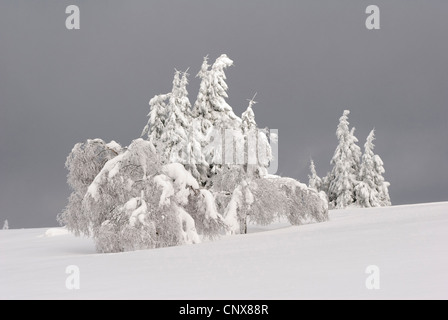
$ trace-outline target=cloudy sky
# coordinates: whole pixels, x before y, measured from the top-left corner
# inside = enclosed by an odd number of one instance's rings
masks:
[[[381,30],[367,30],[365,9],[371,2],[362,1],[232,0],[149,1],[145,0],[45,1],[0,0],[0,222],[7,218],[12,228],[57,226],[55,218],[65,205],[70,191],[66,183],[65,159],[75,143],[91,138],[113,139],[125,145],[137,138],[146,122],[149,99],[156,94],[170,91],[174,67],[183,70],[189,67],[193,77],[199,69],[203,56],[208,54],[212,61],[223,52],[236,62],[228,71],[229,103],[239,115],[247,106],[247,100],[257,91],[256,120],[260,126],[279,129],[279,174],[307,181],[309,157],[313,157],[320,175],[326,175],[337,141],[334,133],[343,109],[351,109],[350,121],[362,146],[369,131],[376,127],[376,151],[384,160],[387,180],[391,182],[390,192],[393,204],[417,203],[448,200],[448,40],[448,1],[374,1],[381,11]],[[65,27],[65,7],[77,3],[81,14],[81,29],[68,31]],[[189,88],[191,102],[195,100],[199,84],[192,76]]]

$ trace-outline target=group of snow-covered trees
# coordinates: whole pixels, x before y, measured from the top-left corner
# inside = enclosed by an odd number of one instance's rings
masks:
[[[279,217],[285,217],[294,225],[328,220],[328,204],[325,194],[289,178],[267,174],[272,156],[271,143],[277,136],[257,127],[253,107],[256,102],[252,99],[240,119],[226,101],[228,87],[226,83],[225,69],[234,63],[226,55],[222,55],[210,66],[206,57],[197,76],[201,80],[196,102],[191,106],[187,91],[188,73],[175,71],[171,92],[154,96],[150,101],[149,118],[140,138],[135,140],[126,148],[113,141],[108,144],[99,138],[76,144],[67,159],[68,183],[73,190],[66,207],[58,217],[59,221],[76,235],[93,236],[98,252],[115,252],[196,243],[205,238],[214,238],[222,234],[247,233],[247,223],[269,224]]]
[[[390,184],[386,182],[383,176],[384,172],[383,162],[380,157],[373,152],[374,129],[370,132],[364,145],[364,155],[357,144],[358,140],[354,134],[354,128],[350,129],[348,120],[349,110],[345,110],[339,121],[336,133],[339,142],[337,147],[331,160],[332,170],[322,179],[317,175],[314,163],[311,159],[309,182],[310,187],[326,193],[331,208],[340,209],[351,206],[366,207],[370,207],[391,206],[388,188]]]

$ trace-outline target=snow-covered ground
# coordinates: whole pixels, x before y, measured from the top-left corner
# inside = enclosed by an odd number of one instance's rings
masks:
[[[296,227],[281,223],[265,227],[252,227],[250,234],[224,237],[216,241],[194,245],[115,254],[96,254],[91,240],[74,237],[63,230],[32,229],[0,231],[0,299],[95,299],[99,298],[146,299],[309,299],[314,298],[375,299],[429,298],[448,299],[448,202],[438,203],[368,209],[356,209],[332,211],[329,222]],[[67,290],[66,285],[66,268],[69,264],[78,266],[80,273],[80,290]],[[367,290],[365,283],[368,276],[365,272],[368,265],[377,265],[380,270],[380,290]]]

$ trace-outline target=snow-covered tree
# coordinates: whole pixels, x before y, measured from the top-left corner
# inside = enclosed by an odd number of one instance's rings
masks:
[[[4,222],[3,226],[3,230],[8,230],[9,228],[9,224],[7,218]]]
[[[203,139],[199,121],[193,118],[193,112],[191,108],[191,104],[188,98],[188,93],[187,89],[188,81],[188,70],[182,74],[178,91],[179,108],[186,117],[188,125],[185,129],[187,136],[187,144],[185,148],[184,161],[185,168],[202,184],[206,182],[207,176],[208,163],[205,161],[205,157],[202,151],[201,143]]]
[[[205,58],[200,71],[197,76],[201,78],[200,88],[193,110],[193,114],[201,130],[202,136],[201,143],[206,161],[210,167],[207,174],[209,178],[220,170],[223,164],[222,143],[222,137],[226,134],[223,130],[230,129],[239,132],[241,124],[241,119],[235,115],[231,106],[226,102],[228,86],[226,83],[225,69],[234,63],[224,54],[217,58],[211,68],[208,63],[207,57]]]
[[[106,162],[100,171],[87,188],[81,204],[78,214],[88,221],[89,230],[94,239],[98,252],[115,252],[171,246],[180,244],[197,243],[201,241],[201,235],[213,238],[225,230],[224,220],[214,207],[215,200],[212,194],[206,190],[201,189],[196,179],[179,163],[170,163],[162,166],[157,151],[151,142],[141,139],[137,139],[123,152]]]
[[[384,180],[383,176],[381,175],[385,173],[384,164],[382,160],[379,155],[375,155],[374,158],[374,168],[378,175],[376,176],[378,177],[377,184],[379,191],[379,202],[381,206],[390,206],[391,202],[389,193],[388,189],[390,185],[390,183]]]
[[[272,158],[272,151],[266,131],[258,128],[255,119],[255,115],[252,107],[257,103],[254,99],[256,95],[256,93],[253,98],[249,100],[248,106],[246,110],[242,115],[241,129],[243,134],[244,141],[244,163],[247,175],[254,177],[255,176],[261,177],[267,174],[267,168]],[[237,138],[234,140],[238,140],[238,136]]]
[[[355,194],[355,188],[357,184],[357,174],[359,166],[359,156],[361,153],[359,147],[355,144],[358,141],[354,135],[354,130],[350,131],[349,127],[348,116],[350,112],[349,110],[345,110],[342,117],[340,118],[336,133],[339,142],[331,162],[333,166],[330,176],[328,195],[330,202],[334,208],[339,209],[349,206],[356,201]]]
[[[233,234],[238,234],[247,233],[247,225],[249,221],[263,225],[271,224],[276,218],[284,217],[288,219],[291,224],[298,225],[313,222],[320,222],[328,220],[328,205],[326,197],[323,192],[320,193],[293,179],[274,176],[270,176],[253,180],[248,184],[245,180],[235,189],[225,210],[225,220],[229,227],[228,233]]]
[[[254,99],[256,95],[256,93],[253,98],[249,100],[249,103],[247,108],[245,112],[242,113],[242,122],[241,126],[243,133],[246,133],[253,130],[257,129],[257,125],[255,119],[255,115],[253,110],[253,106],[257,103]]]
[[[185,163],[185,155],[187,150],[188,138],[187,131],[190,125],[187,115],[185,111],[187,107],[185,103],[188,98],[184,99],[182,90],[180,88],[181,83],[180,72],[176,70],[173,81],[172,91],[170,95],[167,110],[168,110],[164,128],[160,137],[160,143],[163,145],[162,158],[163,163]]]
[[[191,122],[192,114],[192,108],[188,95],[187,87],[189,82],[188,81],[188,69],[184,72],[182,72],[182,77],[180,78],[178,90],[178,96],[177,96],[179,108],[183,113],[187,119],[188,124],[189,123]]]
[[[69,172],[67,176],[67,181],[72,190],[67,206],[58,216],[58,221],[76,235],[90,235],[91,230],[88,218],[83,214],[82,207],[82,201],[87,189],[101,170],[106,162],[123,152],[121,146],[114,141],[107,144],[102,139],[90,139],[83,143],[77,143],[73,148],[66,161],[65,165]]]
[[[286,216],[291,224],[296,225],[300,225],[310,223],[328,221],[328,203],[326,194],[323,192],[319,192],[312,188],[309,188],[305,185],[294,179],[285,177],[272,178],[272,180],[284,193],[286,197],[286,202],[288,206],[288,210]]]
[[[315,167],[314,161],[311,158],[310,160],[310,173],[312,173],[308,176],[309,178],[309,187],[312,188],[317,189],[315,190],[320,191],[322,186],[322,180],[317,174]]]
[[[241,119],[235,115],[231,106],[226,102],[228,86],[226,82],[226,76],[224,70],[228,67],[233,65],[233,61],[225,54],[223,54],[217,58],[210,71],[210,77],[209,98],[210,105],[212,112],[213,125],[216,126],[227,129],[229,128],[234,129],[240,126]]]
[[[147,124],[144,128],[142,132],[141,137],[147,136],[147,140],[151,142],[156,148],[159,146],[159,141],[164,131],[167,114],[167,100],[170,100],[171,93],[166,94],[156,95],[149,101],[150,111],[148,115],[149,119]]]
[[[321,182],[320,191],[324,192],[327,196],[328,199],[329,190],[330,180],[331,182],[334,178],[331,174],[331,172],[327,172],[326,176],[325,176],[321,178]]]
[[[387,206],[391,205],[388,189],[389,183],[385,181],[383,175],[385,171],[383,167],[383,163],[380,157],[373,152],[374,146],[373,142],[375,138],[373,129],[368,136],[364,148],[364,153],[362,157],[359,174],[359,182],[356,188],[356,200],[358,205],[362,207],[372,207]]]
[[[181,222],[179,218],[179,210],[173,206],[163,207],[160,202],[167,203],[170,195],[168,191],[160,187],[160,183],[155,178],[162,170],[155,147],[148,141],[138,139],[133,141],[126,151],[106,162],[101,170],[89,186],[82,202],[82,212],[89,220],[98,252],[114,252],[170,246],[182,243]],[[168,178],[165,184],[169,185]]]
[[[205,134],[212,125],[212,119],[210,109],[210,89],[209,91],[210,83],[210,74],[208,60],[208,56],[204,57],[202,65],[200,70],[196,76],[201,79],[200,86],[196,101],[193,108],[192,112],[194,117],[198,120],[199,124],[202,134]]]
[[[355,172],[359,172],[360,164],[360,162],[362,154],[361,149],[357,144],[359,141],[354,134],[356,129],[354,126],[350,131],[349,147],[352,154],[353,161],[352,162],[352,167]]]
[[[201,79],[200,87],[197,99],[194,106],[193,113],[202,122],[201,129],[205,135],[211,126],[228,129],[229,128],[236,128],[241,120],[235,115],[231,106],[226,102],[228,86],[226,81],[225,69],[233,65],[233,61],[225,54],[222,54],[209,69],[208,58],[205,57],[200,71],[197,76]]]

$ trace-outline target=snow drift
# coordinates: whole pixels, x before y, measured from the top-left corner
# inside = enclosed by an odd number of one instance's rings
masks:
[[[324,223],[312,224],[295,227],[286,222],[272,224],[267,227],[249,225],[247,235],[227,236],[216,241],[186,246],[112,254],[96,254],[92,239],[63,235],[56,237],[41,237],[46,229],[8,230],[0,231],[0,299],[363,299],[448,299],[448,202],[440,203],[365,209],[354,209],[330,211],[330,220]],[[80,271],[80,290],[67,290],[65,283],[67,278],[66,269],[68,265],[76,265]],[[378,266],[380,271],[380,290],[368,290],[365,284],[367,279],[366,268],[372,265]]]

